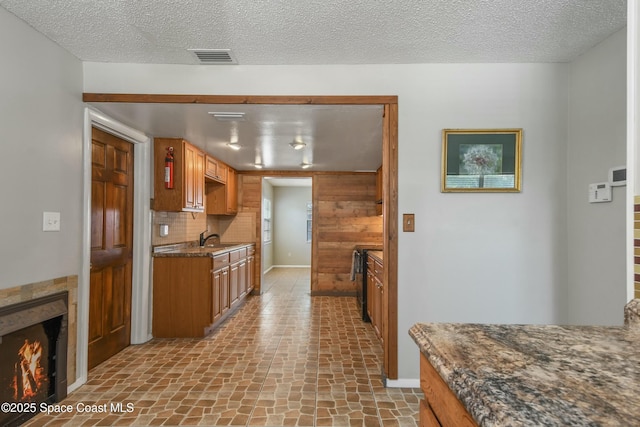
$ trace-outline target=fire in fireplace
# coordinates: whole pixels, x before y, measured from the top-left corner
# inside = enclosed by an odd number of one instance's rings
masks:
[[[15,371],[13,380],[14,398],[17,401],[21,401],[30,400],[36,398],[38,394],[47,389],[48,379],[47,369],[40,362],[43,352],[42,344],[38,341],[31,342],[26,338],[24,343],[18,352],[18,361],[15,365]]]
[[[39,403],[55,403],[66,396],[67,309],[67,292],[6,307],[0,309],[0,402],[10,404],[0,412],[0,426],[10,426],[19,425],[27,419],[35,415],[40,408]]]

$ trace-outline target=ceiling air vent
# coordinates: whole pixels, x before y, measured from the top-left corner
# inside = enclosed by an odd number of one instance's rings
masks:
[[[196,56],[201,64],[214,65],[220,65],[237,64],[236,60],[230,49],[187,49],[191,52]]]

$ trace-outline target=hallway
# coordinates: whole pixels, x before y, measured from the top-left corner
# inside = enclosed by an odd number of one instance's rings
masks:
[[[262,296],[250,298],[233,316],[211,335],[202,339],[157,339],[143,345],[131,346],[90,372],[89,381],[62,403],[75,406],[71,414],[39,415],[26,424],[31,426],[154,425],[256,426],[417,426],[419,399],[423,396],[418,389],[385,389],[381,381],[381,347],[370,325],[360,321],[353,297],[309,297],[309,268],[275,268],[264,279]],[[78,403],[86,405],[106,405],[107,413],[80,413],[76,408]],[[110,413],[110,405],[121,402],[132,412]]]

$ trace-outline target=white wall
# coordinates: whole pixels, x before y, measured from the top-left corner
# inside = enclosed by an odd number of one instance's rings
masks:
[[[640,81],[640,7],[637,2],[628,2],[627,7],[627,120],[627,189],[626,200],[628,206],[635,205],[636,196],[640,189],[640,173],[638,173],[640,162],[638,156],[640,152],[638,145],[640,138],[640,95],[638,89]],[[635,230],[635,214],[633,209],[626,209],[626,221],[627,231],[626,235],[627,261],[627,300],[640,297],[640,292],[635,292],[635,250],[634,246]]]
[[[399,234],[399,378],[419,378],[418,350],[406,333],[414,322],[436,321],[526,323],[566,323],[567,292],[566,179],[566,158],[568,91],[568,66],[561,64],[447,64],[335,66],[245,66],[217,67],[84,63],[84,89],[88,92],[228,94],[269,95],[399,95],[399,212],[416,213],[416,232]],[[519,127],[524,128],[522,193],[516,194],[443,194],[439,192],[440,179],[441,133],[443,128],[496,128]]]
[[[274,191],[273,205],[274,216],[273,220],[274,264],[289,266],[311,266],[311,243],[306,240],[307,211],[306,206],[312,200],[312,187],[295,187],[275,186]]]
[[[609,168],[626,164],[626,28],[610,37],[575,60],[570,65],[569,114],[569,131],[567,168],[568,228],[568,265],[569,323],[584,324],[621,325],[623,321],[623,307],[626,303],[626,230],[625,225],[626,187],[613,187],[613,202],[592,204],[588,203],[587,184],[606,181]]]
[[[0,174],[0,198],[2,202],[0,229],[0,257],[1,273],[0,288],[7,288],[59,277],[79,274],[81,263],[82,134],[83,114],[81,97],[82,91],[82,67],[80,61],[4,9],[0,7],[0,56],[2,63],[0,71],[0,138],[2,142]],[[61,212],[61,232],[42,232],[42,211]]]

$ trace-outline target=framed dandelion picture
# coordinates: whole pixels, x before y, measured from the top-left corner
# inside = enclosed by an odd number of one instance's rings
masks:
[[[489,130],[479,129],[443,129],[441,192],[519,192],[521,187],[521,157],[522,129],[493,129]]]

